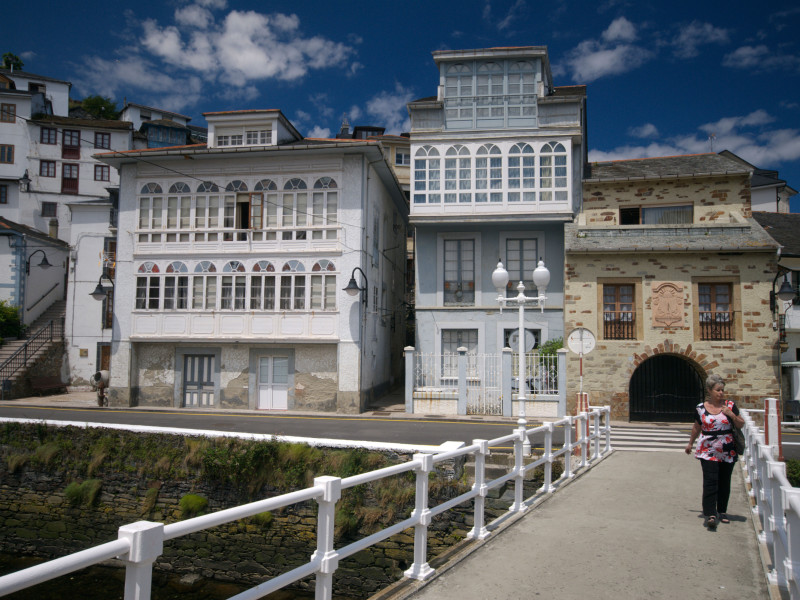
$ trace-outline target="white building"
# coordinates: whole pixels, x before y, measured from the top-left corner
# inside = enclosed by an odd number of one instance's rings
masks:
[[[117,248],[110,398],[113,405],[191,406],[360,412],[372,396],[384,392],[402,372],[404,264],[407,207],[401,188],[386,159],[380,142],[360,140],[304,140],[278,109],[208,113],[209,144],[101,154],[97,158],[120,170],[119,229]],[[343,291],[352,275],[363,292],[353,297]]]

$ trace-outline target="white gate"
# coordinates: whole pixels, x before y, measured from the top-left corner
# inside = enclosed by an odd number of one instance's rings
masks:
[[[500,355],[467,355],[467,414],[494,415],[502,416],[503,411]]]

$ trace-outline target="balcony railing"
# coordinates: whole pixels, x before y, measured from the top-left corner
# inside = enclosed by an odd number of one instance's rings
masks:
[[[701,311],[699,314],[700,339],[705,341],[726,340],[733,340],[733,313],[729,312],[711,312]]]
[[[604,339],[623,340],[629,340],[636,339],[636,332],[635,313],[631,311],[604,311],[604,318],[603,332]]]
[[[302,228],[236,229],[228,228],[193,230],[188,229],[136,230],[137,250],[160,251],[172,251],[176,249],[211,251],[234,248],[247,249],[250,245],[262,249],[278,250],[283,247],[294,251],[308,249],[336,249],[339,245],[339,227],[314,227],[308,226]]]

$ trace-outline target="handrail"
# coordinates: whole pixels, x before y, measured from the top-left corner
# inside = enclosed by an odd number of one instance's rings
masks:
[[[743,430],[747,441],[742,464],[749,495],[755,505],[752,510],[759,523],[762,532],[758,538],[766,544],[771,560],[771,570],[766,574],[769,582],[778,586],[793,600],[800,600],[800,488],[792,487],[786,476],[786,464],[777,459],[778,445],[766,445],[764,432],[754,420],[752,416],[765,414],[764,410],[741,409],[741,414],[745,421]]]
[[[40,349],[47,343],[57,339],[63,339],[64,331],[64,324],[61,318],[51,320],[31,337],[16,351],[0,365],[0,381],[4,382],[28,364],[28,360]]]
[[[149,600],[153,563],[162,552],[165,541],[272,510],[313,499],[318,503],[317,547],[308,562],[234,596],[230,600],[256,599],[311,575],[316,575],[316,599],[330,600],[333,592],[333,576],[340,560],[409,528],[414,527],[414,562],[404,575],[423,581],[435,572],[427,563],[427,533],[432,517],[474,499],[474,527],[466,537],[474,540],[487,538],[491,533],[485,523],[484,506],[488,491],[499,483],[514,479],[514,501],[509,514],[523,514],[538,501],[575,476],[571,463],[573,453],[580,449],[579,468],[590,468],[612,451],[610,444],[610,406],[604,406],[531,429],[517,428],[513,433],[490,440],[474,440],[471,445],[434,454],[418,453],[408,462],[345,478],[323,476],[315,478],[312,487],[167,525],[143,521],[120,527],[118,540],[35,566],[0,578],[0,597],[117,556],[126,564],[125,600]],[[334,549],[334,515],[342,490],[408,471],[416,472],[415,507],[410,517],[338,549]],[[465,455],[475,456],[475,482],[470,490],[435,507],[428,507],[428,481],[435,464]],[[515,465],[508,474],[487,482],[485,460],[490,447],[514,440]],[[537,433],[545,433],[545,442],[543,455],[527,465],[522,464],[524,440]],[[529,498],[523,501],[523,486],[526,472],[539,466],[544,466],[544,485]],[[552,483],[552,464],[558,456],[565,456],[565,469],[558,481]],[[553,431],[560,426],[565,426],[565,441],[555,452],[552,447]],[[494,520],[490,525],[499,524],[508,518],[508,513]],[[572,428],[577,423],[579,435],[573,442]],[[600,438],[605,438],[604,450],[600,449]]]
[[[32,310],[35,306],[43,300],[54,290],[61,284],[57,282],[52,285],[50,289],[45,292],[42,296],[26,309],[28,311]]]

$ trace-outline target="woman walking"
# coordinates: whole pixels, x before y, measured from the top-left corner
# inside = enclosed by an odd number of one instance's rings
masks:
[[[702,506],[705,519],[704,524],[710,530],[715,530],[719,522],[728,523],[727,508],[730,492],[731,476],[737,457],[734,447],[732,427],[741,428],[744,424],[744,419],[739,416],[739,410],[733,401],[725,401],[725,381],[718,375],[710,375],[705,382],[707,399],[696,406],[695,421],[685,452],[690,455],[698,439],[694,457],[700,460],[703,476],[703,485]]]

